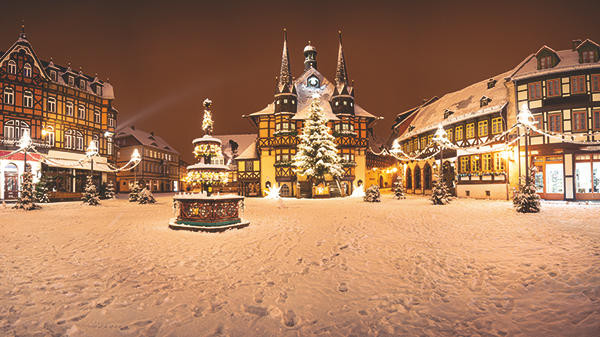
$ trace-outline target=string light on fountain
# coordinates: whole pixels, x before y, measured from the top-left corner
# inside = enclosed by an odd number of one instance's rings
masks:
[[[215,186],[229,182],[229,166],[225,165],[221,147],[221,140],[212,136],[213,129],[212,110],[212,101],[207,98],[204,102],[204,114],[202,124],[203,136],[193,140],[194,154],[198,162],[187,167],[188,172],[184,180],[193,189],[193,193],[179,193],[173,197],[175,217],[170,220],[169,225],[171,229],[183,229],[197,231],[217,231],[248,226],[249,222],[240,219],[240,213],[243,208],[244,197],[230,194],[216,195],[211,195]]]

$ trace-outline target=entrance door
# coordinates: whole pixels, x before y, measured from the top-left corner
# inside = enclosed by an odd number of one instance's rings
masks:
[[[533,158],[533,164],[537,170],[535,176],[536,191],[543,199],[558,200],[564,200],[564,172],[562,156],[538,156]]]
[[[18,198],[18,172],[16,164],[9,163],[5,168],[5,174],[4,178],[5,182],[4,191],[4,199],[14,199]]]

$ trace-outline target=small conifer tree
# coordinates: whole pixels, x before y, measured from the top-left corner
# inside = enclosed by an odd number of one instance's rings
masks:
[[[26,172],[22,174],[22,182],[19,196],[17,202],[13,208],[19,209],[30,210],[41,208],[41,207],[35,204],[35,199],[33,183],[33,177],[31,172]]]
[[[402,177],[398,176],[396,180],[396,182],[394,182],[394,194],[397,200],[398,199],[404,199],[406,198],[405,193],[404,184],[403,186],[403,181]]]
[[[535,168],[531,166],[529,174],[524,178],[524,184],[520,184],[519,190],[514,193],[513,203],[517,211],[521,213],[536,213],[540,211],[540,196],[536,192],[535,182],[534,180],[535,172]]]
[[[93,206],[100,205],[98,192],[95,185],[94,186],[93,178],[90,174],[87,177],[85,189],[82,198],[83,203]]]
[[[381,196],[379,188],[377,185],[371,185],[366,191],[363,200],[366,202],[380,202],[381,200],[380,198]]]
[[[129,198],[129,202],[134,202],[138,201],[139,194],[141,190],[141,189],[137,181],[135,181],[130,191]]]

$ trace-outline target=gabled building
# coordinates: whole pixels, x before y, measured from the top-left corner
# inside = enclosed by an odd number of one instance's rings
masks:
[[[311,100],[314,94],[319,95],[323,112],[328,119],[345,167],[341,187],[345,193],[351,193],[354,187],[364,183],[366,167],[366,150],[368,146],[368,133],[372,131],[373,124],[378,118],[356,104],[354,84],[350,82],[340,34],[337,63],[334,80],[330,82],[318,69],[317,56],[317,49],[309,43],[303,50],[304,62],[303,72],[295,80],[292,76],[287,41],[287,36],[284,30],[283,50],[280,69],[273,101],[261,110],[245,116],[250,119],[259,132],[256,141],[256,153],[248,156],[248,162],[255,163],[254,156],[259,159],[259,175],[251,181],[248,176],[247,186],[260,185],[259,193],[271,186],[281,186],[280,194],[284,196],[295,196],[310,194],[310,188],[303,177],[297,177],[291,165],[298,141],[297,134],[301,132],[303,121],[309,116]],[[256,170],[256,165],[252,164],[252,169]],[[329,190],[327,186],[323,190]]]
[[[115,178],[107,164],[114,163],[113,137],[116,125],[117,111],[113,104],[114,92],[112,85],[106,81],[99,80],[98,75],[87,75],[80,69],[75,71],[70,65],[64,66],[38,58],[23,28],[17,39],[6,52],[0,52],[0,156],[4,156],[16,149],[16,143],[24,133],[29,132],[38,152],[48,158],[43,164],[41,154],[27,153],[27,167],[24,167],[24,154],[18,154],[0,159],[0,199],[14,199],[18,196],[19,184],[19,176],[26,170],[33,172],[35,182],[42,174],[52,178],[51,191],[51,199],[78,199],[85,186],[86,176],[91,173],[89,162],[81,164],[85,157],[85,150],[92,141],[96,141],[100,153],[94,160],[94,179],[99,184]]]
[[[123,166],[129,161],[134,150],[137,150],[141,156],[142,160],[134,170],[117,172],[117,192],[128,192],[136,181],[140,184],[147,187],[154,192],[177,192],[182,190],[180,179],[181,175],[181,166],[180,153],[171,146],[162,138],[157,135],[153,132],[148,132],[138,129],[134,125],[118,130],[115,140],[118,147],[117,154],[117,163],[119,167]]]
[[[544,199],[577,200],[600,199],[600,122],[600,46],[589,39],[573,41],[571,49],[557,51],[545,45],[511,70],[441,97],[425,106],[409,110],[394,127],[394,133],[398,135],[396,141],[401,150],[413,160],[404,161],[402,172],[405,186],[410,193],[427,194],[431,192],[434,173],[438,172],[440,159],[444,160],[442,174],[447,183],[459,197],[508,199],[519,182],[519,177],[525,174],[526,163],[536,168],[535,180],[538,192]],[[540,132],[532,132],[528,138],[529,157],[525,157],[525,136],[517,129],[511,129],[517,122],[517,115],[524,106],[530,110],[535,120],[534,126]],[[431,142],[438,126],[443,126],[453,146],[438,153],[439,147]]]

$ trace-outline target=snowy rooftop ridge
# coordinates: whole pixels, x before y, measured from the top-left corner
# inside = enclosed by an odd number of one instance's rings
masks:
[[[133,126],[129,126],[121,129],[118,129],[115,138],[120,138],[129,136],[133,136],[141,145],[152,147],[159,149],[163,151],[169,151],[178,154],[180,153],[172,147],[161,137],[145,131],[138,129]]]
[[[579,62],[579,52],[576,50],[569,49],[565,50],[553,51],[557,54],[559,61],[557,65],[551,68],[541,69],[537,69],[537,59],[534,54],[529,55],[524,61],[522,66],[517,68],[515,72],[510,77],[511,80],[519,80],[539,76],[559,73],[569,71],[588,69],[596,69],[600,68],[600,62],[582,63]],[[544,45],[540,50],[546,49],[554,50]],[[588,41],[594,44],[596,43],[590,40]],[[580,46],[587,41],[587,40],[580,44]]]

